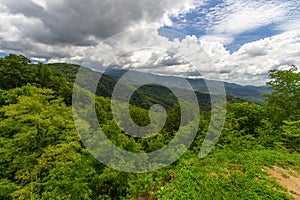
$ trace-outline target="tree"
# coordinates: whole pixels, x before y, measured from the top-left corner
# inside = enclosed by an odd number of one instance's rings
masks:
[[[273,93],[265,95],[267,98],[267,105],[268,111],[273,122],[277,125],[282,125],[283,121],[288,119],[295,120],[299,119],[300,115],[300,74],[296,65],[291,65],[290,69],[286,70],[281,70],[275,69],[270,71],[269,76],[272,80],[267,83]]]
[[[29,60],[23,56],[19,56],[12,54],[11,54],[3,58],[0,58],[0,75],[1,79],[0,86],[1,89],[9,89],[19,87],[26,84],[27,83],[31,83],[35,82],[35,73],[36,75],[35,69],[30,66],[30,60]]]
[[[280,127],[281,129],[281,136],[285,146],[289,148],[291,148],[289,147],[295,148],[300,150],[300,120],[296,121],[284,121],[284,125]]]
[[[4,188],[4,183],[7,183],[7,192],[0,193],[0,197],[11,197],[22,199],[37,199],[55,197],[68,197],[72,199],[87,199],[91,194],[91,190],[87,187],[90,181],[94,170],[89,164],[87,153],[82,147],[80,141],[73,123],[71,108],[66,106],[61,98],[55,97],[53,91],[49,89],[42,89],[31,86],[24,86],[25,89],[19,88],[9,91],[7,96],[17,96],[15,102],[11,103],[0,108],[2,114],[0,124],[0,177],[6,177],[0,181],[0,188]],[[15,95],[21,91],[21,95]]]

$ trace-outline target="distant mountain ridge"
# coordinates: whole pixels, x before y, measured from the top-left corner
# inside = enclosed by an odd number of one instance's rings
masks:
[[[267,94],[271,92],[270,91],[266,85],[264,86],[259,86],[249,85],[243,86],[238,84],[232,83],[224,82],[223,81],[227,96],[228,95],[232,95],[238,97],[247,99],[251,101],[258,102],[262,102],[263,100],[263,94]],[[200,78],[195,79],[191,79],[187,78],[187,79],[195,91],[206,94],[209,94],[205,81],[207,80]],[[105,74],[115,79],[118,79],[122,77],[127,71],[128,70],[110,70],[106,72],[105,73]],[[172,81],[176,81],[177,77],[167,76],[163,76],[167,79],[172,79]],[[159,76],[157,75],[152,75],[155,76]],[[218,82],[220,81],[215,81]]]
[[[254,86],[250,85],[244,86],[233,83],[223,82],[228,98],[232,101],[236,96],[238,101],[243,101],[242,99],[259,103],[264,101],[263,100],[262,94],[271,93],[267,86]],[[98,95],[103,96],[110,97],[113,88],[118,81],[128,70],[121,70],[111,69],[101,74],[101,81],[100,79],[101,90],[98,90]],[[54,64],[48,64],[48,66],[57,71],[62,72],[69,81],[74,82],[76,78],[76,75],[80,67],[79,65],[75,65],[63,63],[56,63]],[[206,85],[206,80],[201,78],[197,79],[187,79],[190,84],[195,91],[202,97],[200,98],[209,99],[209,95],[210,94]],[[82,78],[87,80],[95,78],[99,76],[98,72],[92,70],[88,68],[82,68],[84,73]],[[145,86],[147,87],[143,87],[144,92],[153,94],[157,93],[157,90],[164,91],[163,87],[156,88]],[[162,76],[150,74],[154,78],[164,77],[165,81],[171,81],[176,82],[176,80],[182,78],[170,76]],[[165,98],[169,98],[169,96],[163,96]],[[141,72],[135,72],[136,73],[144,74]],[[168,105],[169,100],[165,101]],[[182,86],[178,85],[179,89]],[[182,89],[187,89],[186,87]],[[163,100],[163,98],[159,99]]]

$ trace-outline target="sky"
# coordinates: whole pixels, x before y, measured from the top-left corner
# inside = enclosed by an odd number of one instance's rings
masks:
[[[35,62],[51,63],[56,62],[64,62],[78,64],[98,70],[104,70],[108,67],[130,69],[164,75],[179,76],[220,80],[246,85],[263,85],[268,79],[268,71],[272,69],[284,69],[292,64],[300,65],[300,0],[294,0],[184,0],[84,0],[0,0],[0,56],[12,53],[25,55]]]

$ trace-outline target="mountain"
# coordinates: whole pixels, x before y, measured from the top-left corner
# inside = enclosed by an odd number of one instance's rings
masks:
[[[238,97],[259,103],[263,101],[263,99],[262,94],[266,94],[270,93],[270,91],[266,85],[264,86],[258,86],[248,85],[244,86],[237,84],[233,83],[223,82],[224,84],[225,90],[227,95],[230,95]],[[199,78],[197,79],[187,79],[195,91],[206,94],[209,94],[209,92],[206,85],[205,79]],[[124,75],[127,71],[128,70],[110,70],[104,73],[113,78],[118,79]],[[181,78],[164,76],[164,79],[171,81],[175,81]],[[152,76],[156,76],[158,75],[154,75]],[[218,82],[220,81],[216,81],[214,82]]]
[[[48,66],[54,70],[62,73],[69,82],[74,82],[77,76],[78,79],[76,81],[80,79],[80,86],[84,88],[89,88],[93,92],[93,86],[97,83],[100,76],[102,76],[96,89],[96,94],[100,96],[111,98],[114,88],[122,76],[129,71],[125,70],[109,70],[104,73],[97,72],[90,69],[75,65],[62,63],[48,64]],[[151,84],[147,84],[135,90],[130,100],[131,104],[142,108],[149,109],[154,104],[159,104],[163,106],[167,109],[171,108],[178,100],[171,90],[164,86]],[[226,97],[227,101],[232,103],[249,101],[252,102],[260,102],[263,100],[260,94],[265,93],[264,87],[249,86],[245,86],[229,83],[224,83],[226,91]],[[182,78],[167,76],[160,76],[141,72],[131,71],[133,74],[129,84],[125,82],[120,85],[126,89],[132,88],[132,85],[137,85],[142,81],[147,81],[147,79],[157,82],[162,81],[166,83],[170,83],[183,93],[189,88],[181,84]],[[211,95],[220,95],[218,94],[211,94],[209,93],[204,79],[187,79],[196,94],[201,110],[208,111],[211,107]],[[78,75],[77,73],[79,69],[81,73]],[[216,80],[211,82],[219,83]]]
[[[267,86],[258,86],[248,85],[244,86],[233,83],[224,82],[223,81],[226,92],[227,95],[231,95],[247,99],[251,101],[258,102],[258,103],[263,101],[263,97],[262,94],[266,94],[270,93],[270,91]],[[206,93],[208,92],[207,89],[204,79],[188,79],[193,88],[197,91],[200,91]]]
[[[81,66],[63,63],[56,63],[52,64],[47,65],[54,70],[62,73],[66,78],[69,82],[74,82],[77,76],[77,82],[80,78],[80,86],[84,88],[90,88],[91,92],[94,84],[98,82],[99,77],[101,76],[99,83],[96,90],[96,94],[100,96],[112,98],[111,97],[114,89],[119,80],[127,71],[125,70],[110,70],[103,73],[97,72],[87,68],[82,67],[80,70],[80,75],[76,74]],[[133,94],[130,101],[131,104],[143,108],[148,109],[154,104],[159,104],[163,106],[167,109],[171,108],[178,100],[171,90],[166,87],[159,85],[148,84],[138,88]],[[172,82],[172,85],[174,85],[184,94],[187,88],[179,84],[181,79],[177,77],[167,77],[133,71],[132,72],[136,74],[132,75],[136,78],[137,77],[148,78],[154,80],[159,79],[165,82]],[[206,85],[204,83],[200,86],[206,88],[206,91],[195,91],[201,110],[208,111],[211,107],[211,95],[207,91]],[[248,100],[229,94],[228,93],[226,97],[228,102],[244,102]],[[123,88],[124,87],[129,89],[134,85],[138,84],[141,80],[136,79],[132,78],[130,84],[125,83],[121,84]]]

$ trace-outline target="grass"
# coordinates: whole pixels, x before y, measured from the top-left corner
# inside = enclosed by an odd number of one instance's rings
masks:
[[[234,151],[225,149],[221,150],[214,150],[209,156],[199,160],[196,156],[186,155],[172,167],[164,169],[152,174],[140,175],[137,178],[143,179],[148,178],[149,187],[140,188],[141,193],[134,198],[149,199],[231,199],[293,199],[287,194],[287,190],[273,180],[269,176],[263,168],[267,166],[271,168],[276,165],[286,168],[300,169],[300,154],[289,154],[282,150],[255,149],[246,151]],[[170,179],[170,174],[173,177]]]

